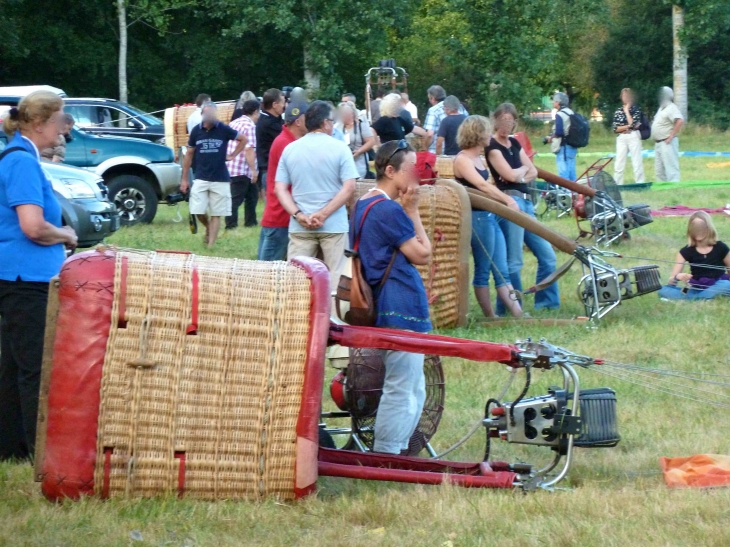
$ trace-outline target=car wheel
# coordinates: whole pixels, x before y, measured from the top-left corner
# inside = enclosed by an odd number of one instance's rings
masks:
[[[122,225],[130,226],[139,223],[150,223],[155,217],[158,201],[155,191],[147,181],[141,177],[133,175],[120,175],[111,179],[108,184],[109,199],[114,203],[120,213]]]

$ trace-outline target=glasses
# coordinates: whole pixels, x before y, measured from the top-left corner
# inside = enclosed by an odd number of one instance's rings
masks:
[[[409,145],[405,139],[401,139],[398,143],[398,144],[395,150],[389,155],[388,160],[389,164],[394,155],[400,151],[405,150],[407,149]]]

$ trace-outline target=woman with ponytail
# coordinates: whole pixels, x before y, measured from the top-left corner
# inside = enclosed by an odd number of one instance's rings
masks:
[[[62,212],[49,181],[41,168],[39,151],[54,145],[62,132],[63,102],[56,94],[46,91],[37,91],[25,97],[16,108],[9,109],[2,121],[2,128],[12,139],[0,157],[0,460],[32,458],[34,452],[41,366],[49,280],[58,274],[65,257],[64,247],[74,249],[78,240],[72,228],[62,226]]]

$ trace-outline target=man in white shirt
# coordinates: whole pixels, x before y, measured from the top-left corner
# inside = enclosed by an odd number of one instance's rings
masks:
[[[655,181],[680,182],[678,141],[677,136],[684,122],[684,119],[679,109],[673,101],[674,97],[673,89],[667,87],[661,87],[659,94],[660,107],[653,120],[651,131],[651,137],[655,142]]]
[[[416,105],[410,101],[409,95],[404,92],[400,94],[402,99],[405,110],[410,113],[414,124],[419,124],[420,122],[418,118],[418,109]]]
[[[204,93],[200,93],[196,98],[195,103],[197,108],[189,117],[187,121],[187,131],[189,135],[192,131],[192,130],[196,125],[200,125],[202,121],[202,105],[208,102],[212,102],[210,95]]]

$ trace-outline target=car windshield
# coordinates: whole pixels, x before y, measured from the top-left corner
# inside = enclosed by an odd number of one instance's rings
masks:
[[[145,113],[139,109],[128,104],[124,104],[124,110],[133,117],[138,118],[143,122],[148,125],[163,125],[163,120],[151,114]]]

